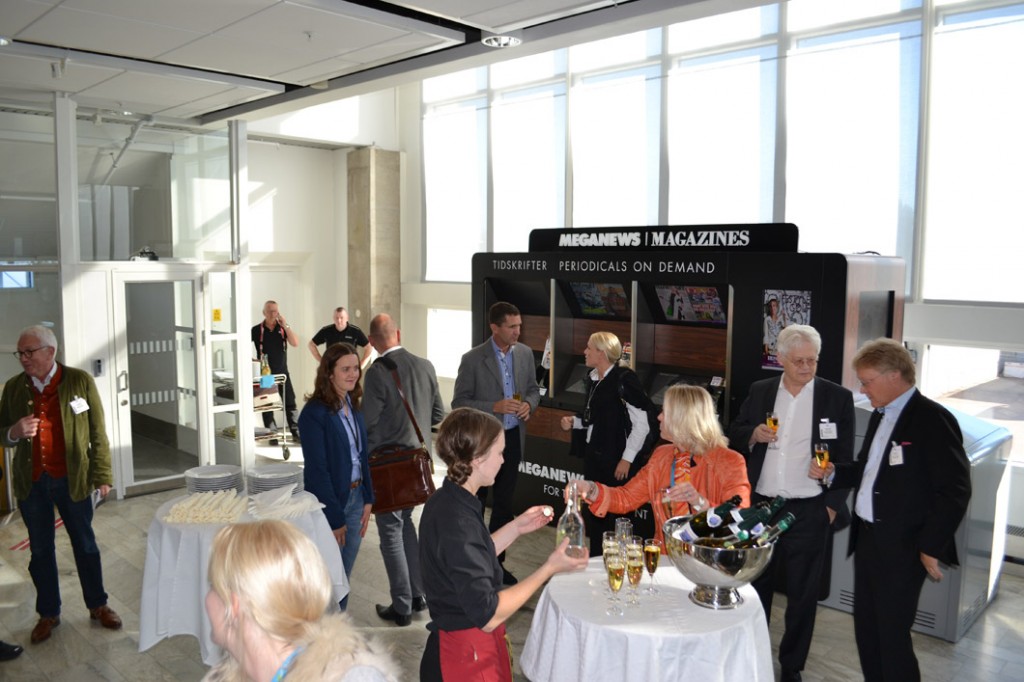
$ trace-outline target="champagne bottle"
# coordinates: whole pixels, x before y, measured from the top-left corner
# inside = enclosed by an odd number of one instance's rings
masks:
[[[722,525],[724,519],[732,509],[738,506],[742,500],[740,496],[736,495],[719,506],[706,510],[695,515],[681,528],[679,538],[685,542],[693,542],[697,538],[711,536],[715,529]]]
[[[260,372],[261,376],[271,375],[271,370],[269,366],[269,362],[266,354],[262,354],[260,361]]]
[[[767,529],[758,536],[749,538],[736,543],[733,547],[738,549],[767,546],[771,544],[783,533],[790,528],[792,524],[795,520],[795,516],[791,513],[785,513],[775,525]]]
[[[580,495],[577,483],[574,479],[569,483],[566,507],[557,524],[556,535],[556,548],[568,536],[569,542],[566,552],[569,556],[578,557],[585,556],[585,535],[584,522],[580,510]]]

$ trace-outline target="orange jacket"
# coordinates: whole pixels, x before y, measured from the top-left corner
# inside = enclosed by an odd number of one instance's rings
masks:
[[[631,480],[621,487],[609,487],[598,483],[596,497],[589,507],[595,516],[602,517],[609,513],[628,513],[651,501],[655,519],[656,539],[663,540],[662,526],[668,517],[660,501],[662,492],[670,483],[673,458],[678,457],[677,479],[684,463],[683,458],[674,445],[668,444],[655,449],[648,463]],[[735,495],[742,497],[741,507],[749,507],[751,488],[747,477],[746,464],[741,454],[727,448],[717,448],[707,453],[694,457],[695,465],[689,469],[691,485],[714,507]],[[678,502],[673,511],[677,514],[690,513],[684,504]]]

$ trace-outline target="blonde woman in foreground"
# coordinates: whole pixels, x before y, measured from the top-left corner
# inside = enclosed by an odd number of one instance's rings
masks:
[[[205,600],[214,642],[227,650],[224,659],[207,673],[203,682],[305,682],[309,681],[350,682],[397,682],[397,669],[378,647],[364,638],[342,613],[326,613],[335,606],[330,576],[313,542],[292,525],[284,521],[268,520],[228,525],[217,533],[212,546],[208,573],[211,588]]]

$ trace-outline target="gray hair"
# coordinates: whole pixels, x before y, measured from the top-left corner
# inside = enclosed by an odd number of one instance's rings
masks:
[[[788,356],[789,352],[797,345],[803,343],[808,343],[812,345],[815,351],[816,356],[820,354],[821,346],[821,339],[820,335],[816,329],[808,325],[795,324],[786,327],[779,333],[776,344],[776,351],[779,356]]]
[[[58,348],[58,343],[55,335],[51,328],[41,325],[33,325],[23,329],[18,337],[29,336],[35,338],[45,346],[53,348],[55,352]]]

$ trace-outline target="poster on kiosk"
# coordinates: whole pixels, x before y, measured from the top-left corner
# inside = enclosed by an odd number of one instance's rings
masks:
[[[848,361],[864,341],[884,335],[901,341],[906,267],[901,259],[863,254],[799,253],[797,226],[782,223],[533,230],[526,253],[476,253],[472,265],[473,346],[488,338],[487,310],[494,302],[507,301],[519,307],[523,322],[520,340],[532,349],[543,399],[527,423],[527,437],[515,493],[516,513],[536,504],[552,504],[558,517],[563,507],[563,490],[569,481],[583,476],[583,460],[572,446],[572,432],[561,430],[562,417],[583,415],[588,397],[590,368],[585,365],[584,350],[592,333],[614,333],[624,350],[622,363],[634,371],[658,411],[668,387],[681,383],[703,386],[712,395],[720,421],[727,426],[753,382],[781,371],[773,346],[779,331],[790,323],[811,324],[823,337],[818,375],[857,389]],[[653,533],[653,516],[647,504],[631,515],[637,533],[649,538]],[[637,461],[629,473],[632,478],[641,464]]]

